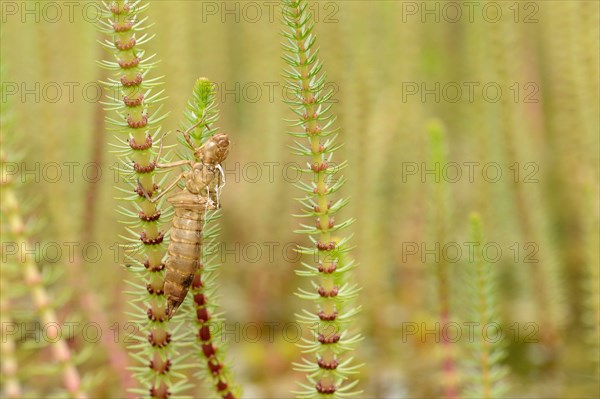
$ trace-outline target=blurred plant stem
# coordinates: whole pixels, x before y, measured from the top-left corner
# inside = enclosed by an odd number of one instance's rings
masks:
[[[480,250],[484,244],[480,216],[475,213],[470,216],[470,242],[475,244],[476,248],[473,259],[469,259],[466,274],[466,285],[469,292],[468,299],[468,320],[476,322],[478,326],[487,326],[474,337],[475,342],[468,342],[468,348],[469,360],[464,370],[469,382],[463,397],[489,399],[499,399],[505,397],[507,387],[506,380],[508,370],[501,362],[507,356],[502,340],[493,340],[489,338],[493,335],[488,330],[494,330],[493,336],[497,336],[501,325],[497,311],[497,291],[495,285],[495,274],[491,265],[485,259]]]
[[[10,318],[10,309],[9,298],[7,298],[9,287],[5,276],[6,270],[3,270],[3,275],[0,279],[0,328],[2,332],[1,337],[2,341],[0,344],[0,354],[2,361],[0,373],[2,378],[3,386],[2,394],[4,398],[15,399],[19,399],[23,396],[21,385],[18,376],[18,364],[16,354],[14,335],[7,332],[9,325],[14,325],[14,323]],[[3,263],[3,269],[6,267]]]
[[[453,346],[444,331],[448,331],[444,328],[451,320],[451,312],[450,297],[451,285],[450,278],[451,270],[444,254],[439,248],[446,245],[449,239],[450,208],[448,202],[449,194],[446,181],[442,178],[436,181],[433,191],[432,213],[430,222],[434,230],[434,238],[433,243],[436,248],[439,258],[434,267],[436,278],[437,295],[439,322],[442,329],[441,345],[442,355],[442,367],[444,399],[456,399],[458,396],[456,363]],[[446,165],[446,140],[442,124],[437,121],[431,121],[428,127],[431,154],[430,168],[440,169]]]
[[[1,190],[1,207],[3,216],[8,224],[9,232],[17,248],[15,257],[21,264],[22,278],[26,285],[41,322],[44,328],[52,355],[60,370],[64,387],[72,398],[83,399],[88,397],[81,387],[81,379],[78,371],[74,364],[71,352],[61,333],[61,325],[55,312],[50,298],[43,284],[43,279],[32,254],[24,252],[25,248],[33,247],[28,238],[28,229],[20,213],[19,202],[13,188],[12,183],[7,176],[2,176]],[[0,157],[2,164],[7,160],[2,150]]]

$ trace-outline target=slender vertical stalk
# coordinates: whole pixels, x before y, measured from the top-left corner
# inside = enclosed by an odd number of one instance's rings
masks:
[[[299,275],[312,278],[316,293],[300,290],[298,295],[302,298],[312,300],[317,306],[317,312],[304,311],[297,318],[312,327],[312,339],[305,339],[304,352],[317,355],[311,360],[305,358],[303,364],[297,365],[297,369],[306,373],[309,384],[299,383],[303,390],[295,392],[299,398],[328,397],[341,397],[359,393],[352,391],[359,380],[346,382],[359,366],[349,366],[352,358],[344,359],[344,355],[352,349],[352,345],[361,339],[359,335],[349,336],[348,325],[359,308],[348,308],[348,302],[356,297],[359,289],[357,285],[348,282],[348,271],[356,266],[348,256],[349,249],[348,238],[341,238],[333,234],[353,223],[352,219],[337,224],[332,216],[348,202],[342,198],[333,204],[331,198],[344,184],[344,178],[334,179],[335,174],[345,167],[345,162],[334,166],[332,157],[335,149],[340,148],[334,144],[336,129],[331,129],[335,119],[329,114],[332,92],[323,92],[326,76],[321,71],[323,65],[318,59],[318,50],[314,48],[316,38],[313,32],[314,25],[307,1],[284,0],[283,5],[283,17],[286,28],[283,35],[286,40],[284,47],[287,53],[283,57],[289,67],[284,74],[287,84],[294,97],[289,103],[297,117],[291,126],[302,128],[302,132],[290,133],[296,137],[305,139],[305,143],[297,142],[292,152],[307,158],[308,167],[302,173],[313,178],[311,184],[300,182],[297,186],[304,191],[305,197],[299,201],[304,207],[303,217],[316,218],[314,226],[301,224],[303,229],[297,232],[309,235],[314,247],[301,247],[299,251],[313,256],[317,264],[302,263],[308,270],[297,271]]]
[[[18,270],[10,263],[3,260],[0,271],[0,331],[0,357],[3,361],[0,365],[0,375],[2,379],[2,396],[8,398],[22,398],[22,388],[18,378],[18,364],[16,355],[15,340],[13,334],[7,334],[6,330],[12,321],[12,316],[9,289],[11,285],[19,285]],[[13,127],[12,120],[13,115],[11,102],[3,101],[0,107],[0,190],[4,190],[4,187],[12,183],[5,166],[7,161],[7,156],[5,148],[7,131]],[[3,207],[0,207],[2,214],[0,221],[1,236],[3,244],[8,233]],[[6,79],[6,70],[4,62],[0,62],[0,79],[3,83]],[[5,91],[4,85],[0,85],[0,95],[4,99]],[[2,256],[4,259],[4,244],[2,246]]]
[[[124,167],[120,174],[130,186],[131,190],[125,190],[130,208],[122,208],[121,213],[128,218],[130,236],[125,238],[130,243],[128,257],[139,280],[145,280],[144,284],[132,283],[134,291],[130,292],[140,304],[137,313],[133,314],[136,323],[147,336],[137,338],[140,342],[130,347],[139,353],[132,355],[143,365],[134,368],[138,380],[145,388],[135,389],[131,392],[157,398],[166,398],[188,387],[184,382],[174,383],[171,377],[179,375],[172,369],[181,365],[174,365],[174,351],[165,310],[165,302],[163,290],[165,248],[163,243],[164,235],[160,228],[161,212],[157,204],[147,200],[157,193],[159,186],[155,171],[156,163],[153,147],[159,135],[159,123],[165,116],[160,114],[160,107],[154,108],[162,92],[151,94],[152,89],[160,83],[160,78],[148,79],[148,72],[155,65],[140,46],[152,38],[145,30],[145,18],[139,17],[148,4],[119,0],[107,5],[107,19],[101,22],[102,31],[111,38],[101,43],[112,52],[115,61],[104,61],[100,63],[104,68],[114,71],[114,77],[108,80],[108,89],[119,89],[109,97],[108,109],[116,111],[116,118],[106,117],[117,133],[115,146]]]
[[[82,388],[80,375],[74,364],[73,358],[70,350],[61,334],[61,330],[59,320],[52,306],[51,300],[43,284],[43,279],[33,256],[23,250],[32,246],[27,237],[27,228],[21,214],[17,197],[12,187],[10,179],[3,176],[2,181],[2,199],[1,203],[2,213],[8,225],[9,232],[17,248],[15,255],[21,265],[22,278],[25,283],[44,329],[49,342],[54,361],[59,365],[61,371],[63,384],[71,397],[81,399],[88,397]],[[2,150],[0,157],[4,164],[5,156]]]
[[[1,331],[0,354],[2,361],[0,373],[2,378],[2,384],[3,388],[2,393],[3,397],[11,399],[22,398],[22,389],[18,377],[18,365],[16,355],[14,336],[11,334],[7,334],[5,330],[12,324],[9,318],[10,310],[9,302],[6,294],[9,288],[5,282],[4,275],[0,280],[0,327]]]
[[[432,222],[434,226],[434,235],[436,248],[444,245],[448,239],[449,219],[449,213],[447,185],[443,178],[436,177],[436,181],[433,193],[433,207]],[[439,321],[443,332],[447,330],[443,328],[451,321],[449,262],[441,253],[435,267]],[[442,333],[441,341],[442,351],[442,366],[444,397],[448,399],[455,399],[458,395],[456,380],[456,365],[452,345],[446,334]],[[446,162],[444,133],[441,124],[437,122],[431,122],[428,128],[431,144],[431,160],[429,168],[440,170],[444,167]]]
[[[234,382],[229,366],[225,360],[226,356],[224,342],[220,333],[224,320],[217,312],[217,306],[215,298],[219,288],[216,278],[216,274],[218,267],[215,254],[210,251],[215,248],[219,227],[216,223],[220,215],[220,210],[213,211],[209,210],[206,214],[205,224],[202,233],[202,265],[197,269],[191,289],[194,301],[195,312],[193,313],[197,336],[196,347],[204,366],[200,374],[216,393],[220,397],[224,399],[234,399],[240,396],[240,389]],[[207,78],[200,78],[195,84],[192,97],[188,102],[188,106],[186,112],[187,128],[198,124],[200,116],[205,120],[193,130],[190,135],[196,143],[202,144],[218,131],[214,125],[218,120],[219,115],[216,106],[213,84]],[[192,154],[188,154],[188,159],[194,159]]]
[[[467,389],[468,397],[475,397],[485,399],[503,398],[507,387],[505,380],[508,369],[500,363],[505,356],[505,351],[501,340],[490,340],[490,336],[497,336],[498,332],[494,326],[499,325],[498,315],[496,307],[497,300],[492,267],[482,256],[481,248],[483,247],[481,223],[478,214],[472,214],[471,219],[471,242],[475,249],[467,267],[467,283],[471,291],[469,299],[470,309],[470,322],[476,322],[478,326],[486,326],[482,331],[486,334],[477,334],[470,352],[469,363],[473,365],[474,373],[468,370],[468,375],[473,377]]]

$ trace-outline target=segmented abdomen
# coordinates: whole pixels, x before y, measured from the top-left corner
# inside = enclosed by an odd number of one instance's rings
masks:
[[[175,214],[173,218],[170,239],[170,243],[168,249],[168,258],[166,262],[166,273],[164,287],[164,291],[167,298],[167,314],[169,318],[172,317],[184,300],[192,283],[196,270],[201,264],[201,254],[203,219],[204,214],[195,209],[190,209],[182,204],[173,204],[175,208]]]

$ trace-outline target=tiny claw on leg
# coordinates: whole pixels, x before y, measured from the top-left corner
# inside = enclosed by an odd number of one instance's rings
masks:
[[[185,140],[192,149],[196,148],[195,147],[188,132],[186,131],[187,132],[182,132]]]
[[[203,114],[201,118],[194,124],[188,128],[185,132],[178,130],[178,132],[182,133],[186,142],[192,149],[196,148],[191,138],[189,133],[196,128],[204,123],[205,115]],[[210,131],[210,128],[207,123],[207,127]]]

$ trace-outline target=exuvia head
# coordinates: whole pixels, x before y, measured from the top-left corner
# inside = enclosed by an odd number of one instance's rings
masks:
[[[203,163],[206,164],[217,165],[222,163],[226,158],[229,152],[230,142],[227,135],[218,133],[214,135],[203,145],[194,151],[194,156]]]
[[[197,161],[193,165],[192,169],[184,173],[185,179],[186,189],[193,194],[200,194],[208,188],[208,191],[215,190],[218,192],[222,185],[224,176],[221,164],[226,158],[229,152],[230,142],[227,135],[223,134],[215,134],[200,147],[194,149],[194,155]]]

